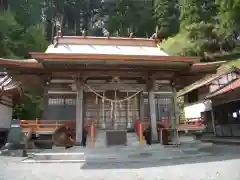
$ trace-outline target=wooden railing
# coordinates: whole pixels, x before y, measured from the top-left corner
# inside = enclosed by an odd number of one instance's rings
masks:
[[[186,118],[184,122],[185,125],[189,127],[199,127],[204,126],[203,119],[200,117],[196,117],[198,118]]]
[[[73,120],[41,120],[35,119],[37,120],[20,120],[20,127],[22,128],[22,132],[25,134],[28,134],[29,132],[34,133],[39,132],[37,133],[41,134],[41,132],[52,132],[52,133],[59,127],[63,125],[67,125],[73,132],[74,134],[76,130],[76,122]],[[89,120],[86,127],[88,130],[90,142],[91,147],[94,147],[95,137],[95,123]],[[74,136],[74,140],[75,142],[75,138]]]
[[[67,125],[71,128],[75,129],[75,121],[71,120],[41,120],[35,119],[37,120],[20,120],[20,125],[22,129],[23,132],[25,128],[26,129],[31,128],[33,132],[39,131],[37,132],[46,131],[50,131],[54,132],[57,128],[63,125]]]

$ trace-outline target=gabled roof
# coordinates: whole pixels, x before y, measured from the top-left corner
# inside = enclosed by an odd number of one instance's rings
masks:
[[[160,42],[158,39],[146,38],[139,38],[121,37],[105,37],[87,36],[60,36],[53,38],[56,40],[52,43],[56,45],[59,44],[76,44],[81,45],[79,44],[85,45],[83,44],[96,45],[116,45],[135,46],[146,46],[153,47]]]
[[[133,63],[138,61],[142,61],[146,62],[153,61],[155,62],[160,61],[186,62],[193,63],[201,61],[199,57],[172,56],[170,56],[159,48],[157,44],[158,42],[156,39],[142,38],[102,37],[82,36],[64,36],[55,38],[55,42],[49,46],[45,52],[33,52],[29,54],[33,55],[31,56],[40,62],[45,61],[50,61],[79,62],[83,62],[85,60],[90,61],[99,60],[110,61],[112,62],[117,60],[120,61],[132,61]]]
[[[168,55],[157,47],[151,47],[142,45],[138,46],[115,45],[97,45],[79,44],[57,44],[56,46],[52,45],[49,46],[45,52],[46,53],[62,53],[71,54],[75,53],[84,54],[102,54],[121,55],[140,55],[159,56],[168,56]]]
[[[127,69],[146,68],[157,71],[167,69],[167,70],[180,71],[183,69],[182,75],[189,75],[211,73],[215,72],[216,68],[223,62],[207,63],[200,63],[200,57],[174,56],[170,56],[160,49],[157,44],[159,41],[155,39],[144,38],[110,37],[73,36],[64,36],[62,37],[55,37],[55,41],[49,46],[45,52],[35,52],[31,53],[34,59],[22,60],[4,59],[0,59],[0,65],[4,68],[15,70],[21,69],[21,71],[28,70],[32,72],[38,69],[39,73],[46,69],[50,70],[55,68],[59,70],[63,69],[82,69],[80,68],[87,69],[109,68],[107,69],[115,68],[119,69],[118,65]]]
[[[20,85],[22,84],[18,81],[13,80],[13,78],[9,76],[8,75],[6,72],[1,72],[0,75],[0,93],[1,95],[6,92],[9,92],[14,90],[18,90],[20,92],[21,90]]]
[[[45,53],[56,53],[83,54],[99,54],[122,55],[133,55],[164,56],[168,56],[168,54],[164,52],[157,46],[157,42],[159,42],[154,39],[142,38],[134,38],[112,37],[103,37],[83,36],[64,36],[62,37],[58,37],[56,41],[46,49]]]
[[[215,92],[206,97],[206,99],[208,99],[219,95],[222,94],[229,92],[236,89],[240,88],[240,78],[237,78],[237,79],[232,82],[231,82],[227,85],[221,88]]]
[[[192,91],[202,87],[203,86],[207,85],[218,78],[222,75],[232,72],[236,71],[240,71],[239,70],[238,68],[233,66],[233,67],[226,69],[218,71],[216,74],[214,74],[206,76],[203,78],[184,88],[183,90],[179,91],[178,95],[179,96],[177,97],[182,96]]]
[[[3,65],[5,67],[14,67],[29,68],[38,69],[40,68],[41,70],[42,66],[42,65],[38,63],[35,59],[8,59],[0,58],[0,65]]]

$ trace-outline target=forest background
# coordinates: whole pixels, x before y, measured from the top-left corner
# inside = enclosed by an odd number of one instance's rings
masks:
[[[44,51],[53,38],[56,33],[56,27],[60,25],[64,35],[80,35],[84,32],[89,36],[124,36],[128,37],[131,32],[136,37],[146,37],[150,38],[154,33],[161,41],[160,46],[163,50],[172,55],[177,55],[200,56],[202,61],[213,61],[224,60],[228,61],[232,64],[240,65],[240,25],[240,0],[0,0],[0,58],[12,58],[19,59],[30,58],[29,52]],[[40,116],[41,112],[41,97],[26,92],[20,104],[19,103],[14,106],[14,115],[24,119],[32,119]],[[183,103],[179,103],[181,107]]]

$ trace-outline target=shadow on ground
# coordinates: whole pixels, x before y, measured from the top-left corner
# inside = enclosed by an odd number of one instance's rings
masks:
[[[89,170],[94,169],[137,169],[155,167],[168,166],[172,166],[188,164],[204,163],[217,162],[229,160],[240,159],[240,147],[238,146],[221,146],[217,145],[212,147],[207,148],[203,148],[198,151],[206,153],[209,155],[198,156],[194,157],[195,156],[184,158],[169,159],[161,160],[152,160],[144,162],[144,161],[139,162],[135,161],[121,162],[88,162],[88,159],[81,168],[86,170],[89,169]]]

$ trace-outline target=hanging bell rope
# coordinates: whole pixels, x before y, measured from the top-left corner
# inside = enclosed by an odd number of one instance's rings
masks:
[[[96,96],[95,103],[96,104],[98,104],[98,96]]]
[[[127,121],[127,125],[129,121],[129,106],[130,100],[127,100],[127,118],[128,116]],[[127,91],[127,95],[128,97],[128,93]]]
[[[83,84],[83,85],[97,96],[105,100],[106,101],[110,101],[112,103],[118,103],[130,100],[135,97],[141,92],[142,92],[143,89],[141,89],[132,95],[127,97],[123,99],[117,100],[110,99],[103,96],[98,93],[94,90],[88,85],[84,83]]]
[[[111,117],[112,119],[113,109],[113,102],[111,100],[111,109],[110,114],[111,112]]]
[[[106,122],[105,121],[105,117],[104,119],[105,115],[105,107],[104,98],[102,98],[102,116],[104,120],[103,119],[104,125],[103,125],[105,129]],[[105,92],[103,92],[103,97],[105,97]]]
[[[104,114],[105,108],[104,105],[105,107],[104,99],[103,97],[102,100],[102,115],[104,118]],[[103,91],[103,96],[104,98],[105,94]]]
[[[114,118],[116,121],[116,117],[117,107],[117,103],[116,101],[114,107]],[[117,100],[117,93],[115,89],[114,98],[115,101]]]

